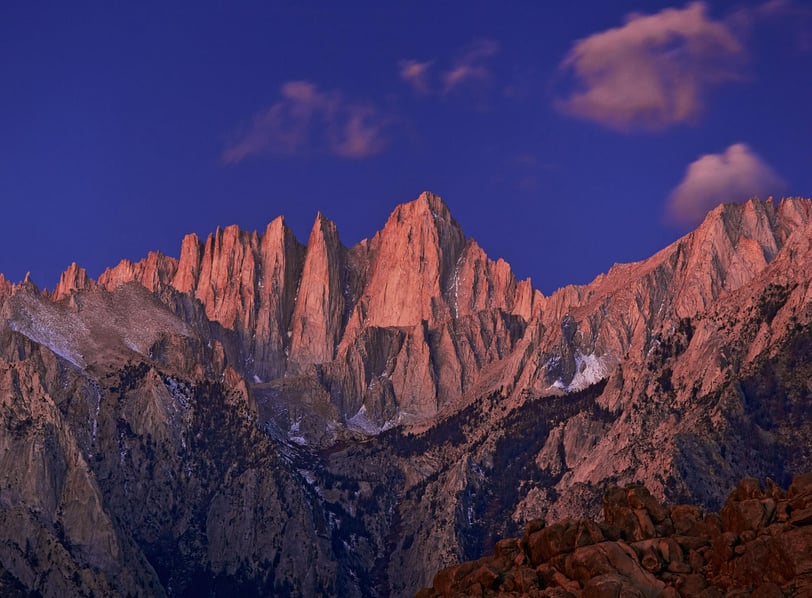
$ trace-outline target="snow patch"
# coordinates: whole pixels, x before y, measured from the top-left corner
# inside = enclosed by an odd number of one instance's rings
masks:
[[[125,346],[136,353],[143,354],[143,351],[138,347],[136,343],[127,336],[124,336],[124,339],[123,339]]]
[[[301,423],[302,419],[301,417],[294,421],[290,426],[287,436],[289,441],[294,443],[300,446],[307,446],[308,444],[306,439],[301,433]]]
[[[370,435],[377,435],[394,427],[402,423],[402,413],[399,409],[396,416],[380,425],[377,424],[368,417],[365,405],[362,405],[358,412],[352,417],[346,420],[344,426],[348,429]],[[340,427],[341,423],[335,422],[336,427]]]
[[[560,378],[553,383],[552,387],[568,392],[577,392],[601,381],[609,376],[611,369],[607,356],[603,356],[599,357],[593,354],[587,355],[583,355],[576,353],[575,357],[576,365],[576,371],[575,375],[569,384],[565,384]]]
[[[464,260],[464,251],[459,257],[455,265],[452,283],[453,293],[454,293],[453,310],[453,317],[457,318],[459,315],[459,274],[461,265]]]
[[[316,481],[316,478],[312,472],[308,470],[299,468],[297,469],[298,473],[302,476],[309,485],[314,485]]]
[[[377,435],[384,429],[370,420],[367,414],[366,406],[362,405],[358,412],[352,417],[347,420],[346,424],[349,429],[362,432],[371,435]]]
[[[8,321],[9,329],[24,335],[36,343],[46,347],[56,354],[79,368],[85,367],[84,361],[82,356],[72,339],[57,328],[50,313],[43,311],[31,317],[28,327],[12,320]]]
[[[191,397],[189,394],[189,390],[185,384],[179,384],[178,380],[171,376],[166,376],[163,380],[165,386],[171,395],[177,402],[179,406],[183,409],[188,407]]]
[[[101,399],[101,395],[98,387],[94,383],[93,387],[95,398],[95,402],[96,402],[92,419],[92,442],[95,443],[97,434],[98,418],[100,411]]]

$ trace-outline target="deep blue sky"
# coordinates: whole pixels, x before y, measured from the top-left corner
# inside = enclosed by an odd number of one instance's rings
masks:
[[[4,227],[0,240],[0,272],[17,281],[29,271],[40,286],[52,288],[61,272],[74,260],[95,276],[122,258],[139,259],[153,248],[177,256],[183,234],[194,231],[202,236],[231,222],[253,231],[282,213],[303,242],[318,210],[337,222],[343,242],[350,245],[377,232],[394,206],[430,189],[443,197],[468,235],[478,240],[492,258],[502,257],[546,294],[567,283],[585,283],[617,262],[643,259],[693,227],[699,215],[719,200],[741,200],[752,194],[812,195],[812,5],[801,1],[675,3],[650,1],[452,2],[198,2],[38,2],[7,0],[0,4],[0,195]]]

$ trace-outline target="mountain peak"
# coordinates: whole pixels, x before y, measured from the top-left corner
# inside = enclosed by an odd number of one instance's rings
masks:
[[[297,298],[291,325],[290,363],[298,367],[331,361],[339,339],[345,305],[342,291],[346,248],[341,243],[335,223],[318,211],[307,245]]]
[[[11,294],[13,287],[12,283],[8,281],[2,273],[0,273],[0,304],[1,306],[4,299]]]
[[[87,288],[92,281],[88,276],[86,270],[75,263],[77,262],[72,262],[68,269],[61,274],[60,279],[54,291],[53,296],[54,300],[59,300],[70,295],[72,291],[81,290]]]
[[[448,214],[449,212],[447,205],[440,196],[429,191],[423,191],[416,201],[425,205],[432,211],[439,214]]]
[[[628,571],[706,571],[708,566],[734,567],[725,542],[714,562],[695,540],[735,524],[736,554],[759,571],[761,538],[808,520],[809,479],[787,491],[745,485],[718,517],[704,518],[702,510],[718,509],[732,480],[753,472],[789,482],[789,473],[808,466],[812,452],[806,416],[812,335],[812,201],[723,205],[696,230],[644,261],[615,267],[589,285],[567,287],[544,298],[464,235],[439,197],[426,193],[394,210],[382,232],[350,249],[341,245],[335,225],[318,213],[307,247],[277,218],[260,235],[228,226],[205,238],[185,237],[178,260],[153,251],[137,264],[126,260],[102,275],[93,291],[83,269],[71,264],[54,296],[0,280],[0,444],[10,447],[0,479],[19,505],[0,529],[0,596],[17,579],[30,592],[164,595],[160,563],[171,563],[172,591],[183,595],[202,585],[300,595],[335,594],[411,596],[443,565],[480,555],[497,538],[536,518],[527,543],[497,544],[502,560],[519,568],[497,580],[479,560],[475,581],[527,591],[527,578],[552,585],[535,554],[559,536],[594,535],[595,545],[575,547],[561,571],[582,571],[572,558],[621,537],[644,552],[620,554]],[[637,486],[612,492],[607,527],[552,520],[596,514],[604,484],[648,483],[655,498],[700,497],[702,507],[666,512]],[[369,445],[362,440],[402,424]],[[802,586],[785,586],[785,595],[801,595]],[[795,550],[804,566],[809,544]],[[687,576],[668,572],[669,585]],[[575,591],[581,572],[565,583]]]
[[[457,261],[465,245],[465,235],[440,197],[425,191],[418,199],[398,206],[392,213],[383,229],[372,239],[372,250],[377,256],[377,266],[372,273],[366,292],[370,298],[367,315],[371,324],[382,326],[413,326],[424,320],[431,322],[446,317],[446,308],[437,301],[449,284]]]
[[[338,231],[335,222],[328,218],[320,211],[318,211],[311,230],[310,237],[312,239],[314,234],[336,236],[338,239]]]
[[[439,221],[448,224],[453,224],[454,228],[459,228],[451,215],[449,208],[440,196],[425,190],[416,200],[398,205],[392,213],[390,217],[390,221],[394,218],[399,222],[408,221],[412,221],[431,215],[435,221]]]

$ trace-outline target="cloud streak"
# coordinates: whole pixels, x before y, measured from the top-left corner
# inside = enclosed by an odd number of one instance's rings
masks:
[[[444,70],[433,69],[434,61],[402,60],[398,63],[400,78],[410,86],[418,95],[446,95],[462,89],[479,90],[494,78],[490,62],[493,57],[499,53],[500,47],[497,41],[490,39],[480,39],[464,47],[456,58]]]
[[[771,24],[780,23],[783,35],[795,38],[797,47],[803,51],[808,51],[812,46],[812,9],[792,0],[767,0],[763,3],[753,6],[745,6],[734,11],[727,20],[734,29],[744,36],[757,26],[762,25],[766,22]]]
[[[704,155],[689,165],[683,179],[670,195],[666,208],[666,218],[672,223],[678,225],[692,225],[700,222],[707,212],[720,203],[743,200],[756,196],[764,197],[773,194],[778,194],[786,189],[786,183],[777,173],[745,144],[737,143],[727,148],[723,153]]]
[[[325,151],[344,158],[357,159],[380,153],[386,146],[384,131],[389,122],[370,104],[350,101],[339,91],[322,91],[313,83],[306,81],[291,81],[281,85],[280,99],[269,107],[255,114],[250,125],[236,135],[232,141],[226,145],[221,157],[225,164],[235,164],[254,156],[266,153],[284,156],[302,155],[310,152]]]
[[[706,93],[714,85],[739,78],[737,71],[745,54],[744,48],[732,29],[723,22],[709,19],[704,3],[697,2],[680,9],[667,9],[652,15],[631,14],[623,26],[598,33],[576,42],[561,64],[560,69],[572,78],[575,87],[566,98],[558,100],[557,107],[565,113],[623,131],[634,129],[659,130],[681,123],[695,121],[702,112]]]
[[[413,90],[419,94],[424,95],[430,93],[429,78],[429,70],[432,64],[432,61],[423,62],[412,60],[403,60],[399,62],[400,73],[400,78],[408,84]]]
[[[490,80],[491,74],[489,60],[499,52],[499,45],[495,40],[483,39],[475,42],[466,48],[450,69],[443,73],[442,77],[443,87],[443,93],[448,93],[465,85],[486,83]]]

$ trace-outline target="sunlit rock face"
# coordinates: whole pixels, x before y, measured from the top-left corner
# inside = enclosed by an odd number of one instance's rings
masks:
[[[280,217],[270,223],[262,235],[241,231],[235,226],[219,229],[202,244],[195,234],[184,238],[179,260],[154,253],[138,264],[125,261],[100,276],[99,285],[109,290],[134,281],[153,292],[184,319],[189,319],[190,304],[194,304],[199,328],[214,322],[229,337],[235,353],[232,365],[250,382],[273,383],[275,379],[297,377],[319,380],[342,424],[359,414],[367,429],[381,429],[405,422],[430,421],[445,407],[462,405],[466,394],[478,382],[481,369],[507,355],[521,337],[541,295],[533,291],[529,281],[518,282],[506,262],[490,260],[474,240],[467,239],[440,197],[426,192],[416,200],[396,208],[379,234],[348,249],[342,244],[335,224],[319,213],[305,247],[299,244]],[[75,264],[63,276],[53,296],[57,301],[78,290],[90,290],[93,283]]]
[[[229,226],[206,237],[186,236],[177,259],[153,252],[140,262],[123,261],[94,280],[73,263],[52,292],[41,291],[28,279],[16,285],[0,277],[0,460],[0,587],[5,593],[179,595],[246,593],[278,595],[405,596],[430,585],[438,568],[484,555],[498,538],[518,534],[527,521],[598,516],[607,485],[644,482],[657,501],[690,501],[715,510],[740,477],[771,477],[785,486],[793,474],[812,468],[808,380],[812,378],[811,201],[799,199],[724,205],[712,211],[697,229],[643,262],[617,265],[585,286],[569,286],[545,297],[464,234],[439,196],[428,193],[395,209],[379,233],[347,249],[334,223],[319,213],[306,244],[299,243],[280,216],[258,234]]]

